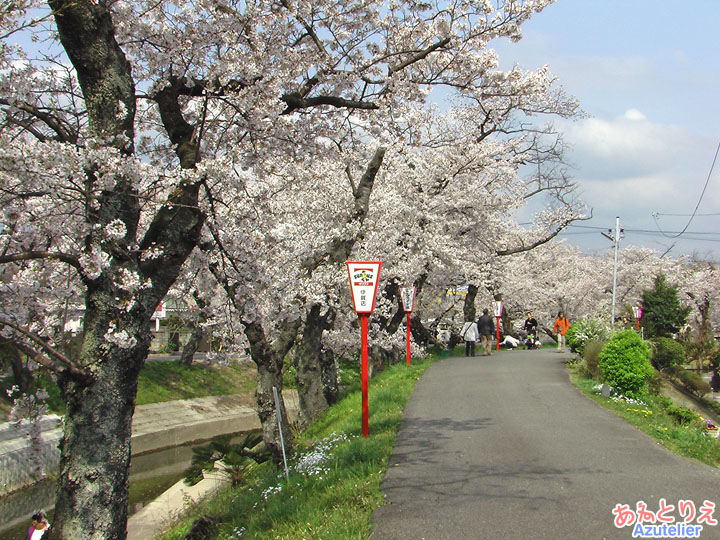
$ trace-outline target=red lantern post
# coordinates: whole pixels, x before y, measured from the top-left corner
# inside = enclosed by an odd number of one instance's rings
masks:
[[[362,437],[369,437],[369,370],[368,347],[368,326],[369,314],[359,314],[361,325],[361,377],[362,399]]]
[[[500,320],[502,316],[503,308],[503,301],[493,301],[493,309],[497,322],[497,335],[496,339],[497,345],[496,350],[500,351]]]
[[[355,311],[359,316],[361,324],[361,373],[362,395],[362,437],[369,437],[369,369],[368,346],[368,327],[369,315],[373,312],[377,291],[380,272],[382,265],[381,261],[347,261],[347,266]]]
[[[640,324],[640,320],[642,316],[642,306],[633,306],[633,309],[634,315],[637,321],[637,329],[639,332],[641,328]]]

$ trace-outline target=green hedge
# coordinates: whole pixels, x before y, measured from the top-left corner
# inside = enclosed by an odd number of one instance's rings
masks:
[[[652,362],[655,367],[659,370],[675,371],[678,366],[682,365],[685,361],[685,351],[683,346],[678,342],[671,338],[665,337],[657,337],[650,340],[651,348],[653,353]]]
[[[638,398],[645,394],[647,389],[647,382],[653,374],[653,368],[650,362],[651,354],[650,347],[643,341],[638,333],[633,330],[626,330],[615,335],[608,341],[601,351],[599,364],[603,382],[613,387],[619,392],[628,397]]]

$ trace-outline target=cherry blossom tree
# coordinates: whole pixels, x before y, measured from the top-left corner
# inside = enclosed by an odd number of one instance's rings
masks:
[[[240,260],[221,255],[232,243],[256,247],[257,253],[286,259],[272,249],[292,225],[247,231],[241,221],[257,210],[258,180],[302,186],[306,210],[314,205],[316,170],[301,175],[295,159],[309,166],[313,156],[322,156],[338,133],[357,133],[347,126],[373,116],[389,119],[406,104],[424,104],[433,88],[443,86],[459,90],[468,99],[541,113],[556,100],[546,71],[501,73],[489,41],[500,36],[519,38],[520,25],[549,0],[476,1],[453,5],[352,1],[291,2],[157,1],[114,2],[83,0],[27,1],[10,3],[0,19],[0,103],[3,119],[0,135],[0,182],[3,207],[1,334],[56,374],[67,406],[55,518],[49,538],[92,539],[125,537],[131,423],[138,375],[149,349],[151,316],[199,245],[212,272],[234,267],[235,277],[217,273],[241,315],[253,357],[275,374],[310,298],[333,299],[325,284],[339,274],[336,268],[318,266],[306,285],[306,303],[283,305],[271,326],[278,332],[271,343],[259,309],[270,295],[269,276],[257,257]],[[72,312],[83,313],[79,352],[68,350],[64,322]],[[321,252],[329,239],[354,237],[332,232],[332,221],[307,256]],[[488,109],[480,139],[489,137],[501,107]],[[383,140],[383,121],[365,125],[363,138]],[[260,376],[258,398],[262,416],[272,381]],[[509,178],[511,169],[487,159],[500,178]],[[223,235],[237,225],[242,235]],[[379,146],[370,143],[365,158]],[[351,190],[341,200],[352,201]]]
[[[501,284],[507,307],[520,322],[525,312],[532,311],[547,334],[551,332],[552,324],[558,311],[562,311],[571,319],[593,317],[605,320],[610,324],[612,298],[614,253],[610,250],[594,255],[584,253],[579,249],[562,242],[555,241],[532,251],[519,255],[515,261],[506,266]],[[661,273],[670,276],[673,281],[678,281],[684,261],[663,256],[659,251],[629,246],[619,252],[616,297],[619,312],[625,311],[632,316],[631,306],[641,304],[642,294],[645,289],[652,287],[654,277]]]
[[[718,266],[711,263],[700,261],[688,261],[679,268],[679,289],[682,301],[688,301],[691,308],[690,316],[691,326],[693,327],[692,338],[695,344],[696,354],[699,364],[705,361],[707,357],[712,356],[712,351],[716,348],[715,337],[720,326],[720,276]]]
[[[563,190],[556,182],[538,181],[538,187],[529,188],[525,183],[511,188],[520,164],[555,159],[559,154],[560,142],[543,147],[542,136],[553,134],[548,128],[530,129],[520,124],[518,114],[574,114],[578,106],[553,87],[554,80],[546,69],[527,74],[516,68],[511,73],[483,70],[471,76],[463,73],[463,105],[444,117],[422,106],[394,104],[391,117],[356,111],[349,121],[334,124],[327,118],[323,137],[315,136],[313,146],[317,148],[311,162],[302,156],[306,150],[292,149],[292,163],[299,166],[292,172],[289,162],[260,170],[261,165],[254,164],[253,197],[263,201],[250,204],[258,216],[245,216],[244,223],[253,230],[231,236],[245,239],[253,235],[266,235],[262,242],[234,244],[227,238],[221,240],[223,263],[214,267],[225,275],[218,275],[239,312],[250,314],[243,324],[253,324],[259,344],[254,351],[276,351],[273,361],[261,361],[257,364],[271,366],[267,379],[276,386],[281,384],[282,357],[291,349],[294,328],[301,334],[294,352],[303,413],[309,421],[328,405],[323,403],[320,380],[325,369],[316,362],[323,357],[322,333],[332,327],[340,292],[344,287],[344,262],[355,246],[374,257],[383,253],[394,262],[403,240],[392,242],[388,230],[397,220],[414,214],[416,207],[398,204],[404,194],[427,201],[424,211],[436,223],[417,226],[418,219],[411,217],[405,236],[419,247],[428,236],[447,245],[446,239],[455,236],[443,217],[446,203],[461,193],[461,204],[473,206],[472,214],[454,216],[466,231],[475,220],[517,207],[527,197],[548,189]],[[392,165],[387,158],[363,149],[364,142],[372,137],[396,147]],[[382,175],[387,178],[385,192],[372,187],[382,159]],[[545,218],[556,222],[577,211],[567,206]],[[396,313],[387,319],[391,335],[398,328],[400,319]],[[269,338],[281,327],[290,333],[283,333],[276,349]],[[250,289],[253,275],[262,275],[262,291]],[[368,250],[372,230],[382,242]],[[482,56],[488,67],[497,65],[493,54]],[[303,185],[315,193],[315,200],[307,202]],[[287,186],[287,178],[306,178],[295,186]],[[273,254],[266,254],[260,244],[273,245]],[[371,190],[378,208],[368,208]],[[214,236],[229,236],[219,229]],[[457,202],[447,207],[451,215]],[[376,226],[372,221],[374,214],[380,219]],[[274,268],[263,269],[269,260]],[[360,176],[365,162],[368,170]],[[271,410],[265,415],[272,422]]]

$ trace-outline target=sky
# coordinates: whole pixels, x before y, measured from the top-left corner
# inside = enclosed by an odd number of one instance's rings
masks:
[[[612,242],[600,234],[614,228],[618,216],[624,233],[619,245],[620,250],[631,245],[651,248],[673,256],[692,255],[720,262],[720,155],[713,169],[720,136],[720,0],[558,0],[523,25],[523,39],[515,44],[508,41],[493,43],[504,69],[517,64],[528,70],[547,64],[567,93],[577,98],[586,116],[580,120],[554,122],[572,148],[567,157],[571,167],[570,172],[593,217],[569,227],[560,237],[592,254],[614,247]]]

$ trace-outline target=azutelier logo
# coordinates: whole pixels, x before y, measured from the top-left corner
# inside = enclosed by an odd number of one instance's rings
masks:
[[[677,505],[668,504],[666,499],[660,499],[658,511],[651,511],[644,501],[637,502],[633,510],[628,504],[617,504],[612,511],[614,518],[614,524],[617,528],[632,527],[632,538],[700,538],[702,532],[706,526],[716,527],[719,523],[713,516],[716,506],[712,501],[704,500],[702,505],[698,508],[692,500],[679,500]]]

